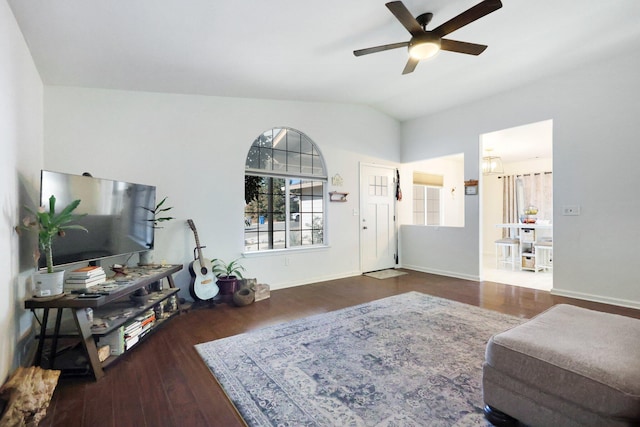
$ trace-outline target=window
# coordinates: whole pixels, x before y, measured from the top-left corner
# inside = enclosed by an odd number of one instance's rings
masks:
[[[413,224],[420,225],[441,225],[441,216],[443,175],[430,174],[421,172],[413,172]]]
[[[304,134],[294,129],[286,128],[274,128],[263,133],[254,140],[247,156],[245,168],[245,251],[260,251],[318,245],[324,244],[325,200],[327,177],[325,166],[317,146]]]
[[[442,187],[433,187],[422,185],[413,185],[413,224],[418,225],[441,225],[441,204]]]

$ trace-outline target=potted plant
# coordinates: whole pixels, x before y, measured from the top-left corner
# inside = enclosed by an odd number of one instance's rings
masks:
[[[212,270],[218,279],[216,282],[219,288],[221,297],[224,301],[230,301],[237,288],[237,278],[243,279],[242,271],[245,271],[244,266],[240,265],[238,259],[227,263],[220,259],[212,259]]]
[[[159,216],[160,214],[169,211],[174,207],[163,207],[168,197],[164,197],[159,203],[157,203],[154,209],[144,207],[142,208],[152,213],[152,218],[147,220],[147,221],[152,223],[152,228],[157,229],[164,228],[160,226],[160,223],[170,221],[176,218],[169,216]],[[153,257],[153,253],[150,249],[149,251],[144,251],[139,254],[140,259],[139,264],[142,265],[150,265],[154,263]]]
[[[40,207],[37,212],[25,206],[25,208],[31,215],[24,218],[21,224],[16,227],[16,231],[27,230],[38,232],[39,247],[34,252],[34,258],[36,270],[33,277],[33,281],[35,285],[36,296],[40,297],[61,294],[63,289],[64,270],[58,271],[54,270],[52,247],[54,238],[58,236],[64,237],[66,230],[75,229],[88,231],[84,226],[70,223],[85,215],[72,213],[78,206],[81,200],[76,200],[72,202],[59,212],[55,209],[56,199],[53,195],[49,198],[49,207],[48,212],[45,206]],[[44,250],[46,262],[46,272],[38,272],[39,249]]]
[[[146,207],[142,207],[146,210],[152,213],[153,217],[154,218],[146,220],[153,223],[153,228],[157,229],[163,227],[160,227],[159,223],[172,220],[175,217],[166,216],[162,217],[158,217],[159,213],[166,212],[172,209],[174,207],[162,207],[166,201],[168,197],[164,197],[155,207],[154,210]]]

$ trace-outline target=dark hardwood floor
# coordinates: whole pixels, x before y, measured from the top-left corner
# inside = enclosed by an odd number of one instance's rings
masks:
[[[265,326],[342,308],[410,291],[417,291],[528,319],[557,303],[568,303],[588,308],[640,318],[640,310],[630,309],[553,296],[547,292],[487,282],[476,282],[422,273],[406,270],[409,274],[395,278],[380,280],[362,276],[273,291],[270,298],[242,308],[227,305],[201,306],[174,318],[108,368],[105,377],[96,382],[91,378],[61,378],[53,397],[47,415],[41,426],[141,427],[182,426],[240,426],[245,425],[220,387],[194,349],[194,344],[222,338]]]

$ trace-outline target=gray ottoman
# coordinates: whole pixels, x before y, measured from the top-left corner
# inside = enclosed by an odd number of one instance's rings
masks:
[[[525,323],[492,337],[488,342],[483,370],[483,390],[486,419],[497,425],[518,424],[515,420],[531,426],[640,426],[640,320],[562,304],[555,306]]]

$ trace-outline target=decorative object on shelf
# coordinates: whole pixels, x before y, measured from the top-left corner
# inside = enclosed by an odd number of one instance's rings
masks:
[[[146,288],[143,287],[135,291],[130,297],[133,303],[137,306],[141,306],[145,304],[149,301],[150,297],[149,293]]]
[[[152,250],[148,250],[150,251],[144,251],[139,253],[139,265],[150,265],[154,263],[154,255]]]
[[[535,224],[537,221],[538,208],[534,206],[529,206],[525,209],[524,213],[524,217],[522,218],[522,222],[526,224]]]
[[[329,192],[331,202],[345,202],[347,201],[347,197],[349,193],[343,192],[342,192],[333,191]]]
[[[339,187],[343,186],[343,179],[340,174],[336,174],[331,178],[331,182],[333,186]]]
[[[218,278],[217,285],[220,291],[221,299],[224,302],[231,302],[233,294],[237,291],[237,278],[243,279],[242,271],[245,271],[244,266],[240,265],[237,259],[226,264],[222,259],[213,259],[212,262],[214,275]]]
[[[115,264],[110,267],[115,274],[114,278],[115,277],[122,277],[127,275],[128,274],[126,265],[116,264]]]
[[[61,294],[63,290],[64,271],[54,271],[52,248],[53,240],[56,236],[64,237],[66,230],[74,229],[88,231],[85,227],[71,223],[86,215],[83,214],[72,214],[81,202],[79,199],[72,202],[57,214],[55,209],[56,199],[52,194],[49,199],[49,211],[43,206],[36,212],[25,206],[26,210],[32,215],[24,218],[21,225],[14,227],[19,234],[21,230],[38,231],[39,246],[45,253],[47,271],[43,272],[38,272],[38,261],[41,253],[37,247],[33,254],[36,271],[32,276],[35,289],[35,296],[44,297]]]
[[[465,189],[465,195],[477,195],[478,193],[478,180],[466,180],[468,181],[464,181]]]

